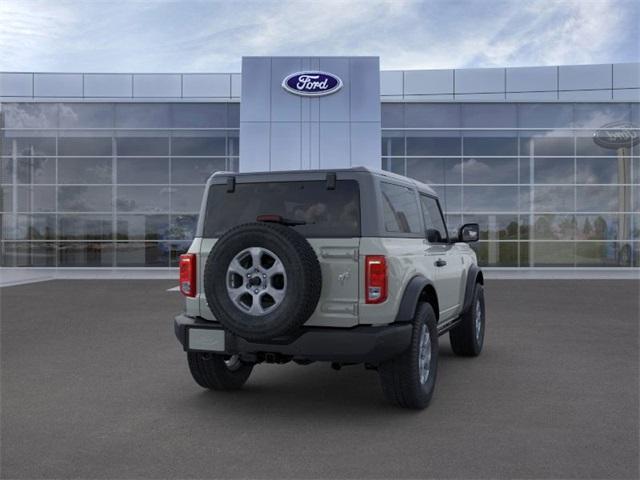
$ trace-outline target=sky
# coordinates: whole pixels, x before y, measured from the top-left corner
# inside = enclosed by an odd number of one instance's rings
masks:
[[[184,1],[116,0],[0,0],[0,71],[109,72],[240,72],[242,55],[379,55],[382,69],[413,69],[520,66],[627,62],[640,61],[640,1],[634,0],[344,0]]]

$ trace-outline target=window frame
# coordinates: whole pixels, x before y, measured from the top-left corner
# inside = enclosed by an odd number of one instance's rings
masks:
[[[418,194],[418,190],[410,185],[392,182],[385,179],[379,182],[379,207],[380,231],[381,237],[410,238],[425,238],[426,231]],[[387,231],[384,216],[384,205],[385,199],[382,190],[384,184],[407,189],[413,194],[416,202],[419,216],[418,220],[420,224],[421,231],[415,232]]]
[[[427,239],[427,228],[428,226],[426,220],[425,213],[421,197],[425,197],[434,200],[438,209],[443,226],[446,240],[442,242],[428,242],[431,244],[442,245],[451,243],[450,240],[448,228],[445,217],[442,210],[438,197],[431,194],[425,192],[419,191],[419,203],[422,214],[423,221],[424,235]]]

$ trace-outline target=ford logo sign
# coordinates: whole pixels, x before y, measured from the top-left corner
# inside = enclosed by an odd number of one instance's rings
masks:
[[[604,148],[613,149],[628,147],[638,144],[640,140],[639,129],[638,127],[626,122],[613,122],[605,125],[596,131],[593,136],[593,139],[596,144]]]
[[[297,95],[306,96],[321,96],[334,93],[341,89],[343,84],[341,79],[337,76],[330,73],[318,71],[306,71],[294,73],[286,77],[282,83],[282,87],[289,92]]]

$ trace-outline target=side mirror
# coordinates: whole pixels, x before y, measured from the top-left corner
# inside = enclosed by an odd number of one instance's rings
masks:
[[[475,242],[479,240],[479,225],[476,223],[470,223],[464,225],[459,229],[458,240],[460,242],[468,243]]]
[[[442,238],[439,231],[436,229],[429,229],[429,227],[426,231],[426,236],[429,243],[442,243]]]

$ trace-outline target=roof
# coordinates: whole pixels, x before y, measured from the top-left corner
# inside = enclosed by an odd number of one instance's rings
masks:
[[[407,185],[411,185],[434,196],[439,196],[429,185],[413,179],[391,172],[373,168],[361,166],[356,166],[348,168],[328,169],[298,170],[280,171],[235,172],[223,171],[215,172],[208,180],[208,184],[216,177],[228,177],[232,176],[236,177],[255,176],[267,176],[298,175],[302,173],[317,174],[322,174],[346,172],[362,172],[390,179]]]

